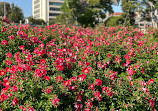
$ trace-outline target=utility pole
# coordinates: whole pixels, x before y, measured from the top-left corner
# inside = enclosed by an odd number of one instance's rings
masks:
[[[6,2],[4,0],[4,16],[6,16]]]

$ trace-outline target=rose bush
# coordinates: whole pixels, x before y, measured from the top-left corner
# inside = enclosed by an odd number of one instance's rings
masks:
[[[99,26],[94,29],[78,27],[68,27],[61,25],[54,24],[43,28],[41,27],[32,27],[28,25],[13,26],[1,26],[0,41],[0,104],[0,110],[17,111],[21,110],[26,111],[75,111],[102,111],[117,110],[122,111],[126,110],[133,111],[135,110],[142,111],[150,110],[155,111],[158,109],[158,62],[158,46],[156,29],[149,29],[144,33],[132,27],[109,27]],[[5,17],[2,21],[9,23]]]

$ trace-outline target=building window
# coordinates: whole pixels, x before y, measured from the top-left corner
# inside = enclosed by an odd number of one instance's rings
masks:
[[[34,16],[35,19],[40,17],[39,13],[38,15]]]
[[[62,6],[63,4],[63,3],[51,2],[49,2],[49,5],[53,5]]]
[[[54,20],[53,18],[49,18],[49,21]]]
[[[49,16],[59,16],[61,14],[55,13],[49,13]]]
[[[50,11],[61,11],[60,8],[54,8],[50,7]]]
[[[39,8],[40,6],[40,4],[39,4],[35,6],[33,7],[35,8]]]
[[[37,1],[34,1],[34,5],[35,4],[39,3],[39,0],[35,0]]]
[[[35,14],[40,12],[39,8],[38,10],[34,11],[34,15]]]
[[[140,24],[140,26],[144,26],[144,24]]]

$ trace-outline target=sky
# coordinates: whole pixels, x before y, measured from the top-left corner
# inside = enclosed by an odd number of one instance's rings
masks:
[[[0,2],[2,2],[7,1],[5,2],[13,3],[17,6],[21,8],[24,14],[24,17],[27,17],[32,16],[32,0],[0,0]],[[121,7],[122,6],[113,6],[114,13],[115,12],[122,12]]]

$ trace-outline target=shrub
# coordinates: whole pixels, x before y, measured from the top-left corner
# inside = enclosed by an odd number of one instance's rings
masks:
[[[105,26],[110,27],[117,26],[123,24],[123,21],[122,16],[113,16],[109,18],[105,21]]]
[[[74,111],[74,110],[78,111],[82,110],[87,111],[129,110],[147,111],[158,109],[158,77],[158,67],[157,69],[158,61],[158,45],[152,35],[154,33],[144,33],[132,27],[107,27],[101,26],[94,29],[78,27],[67,27],[55,24],[43,28],[39,27],[32,27],[28,25],[14,26],[3,26],[0,36],[0,88],[1,92],[0,97],[0,106],[1,110],[13,111],[14,110],[35,111],[33,110],[42,111]]]
[[[30,24],[43,25],[45,24],[45,21],[41,19],[35,19],[32,17],[27,18],[30,20],[28,21],[32,23]]]

